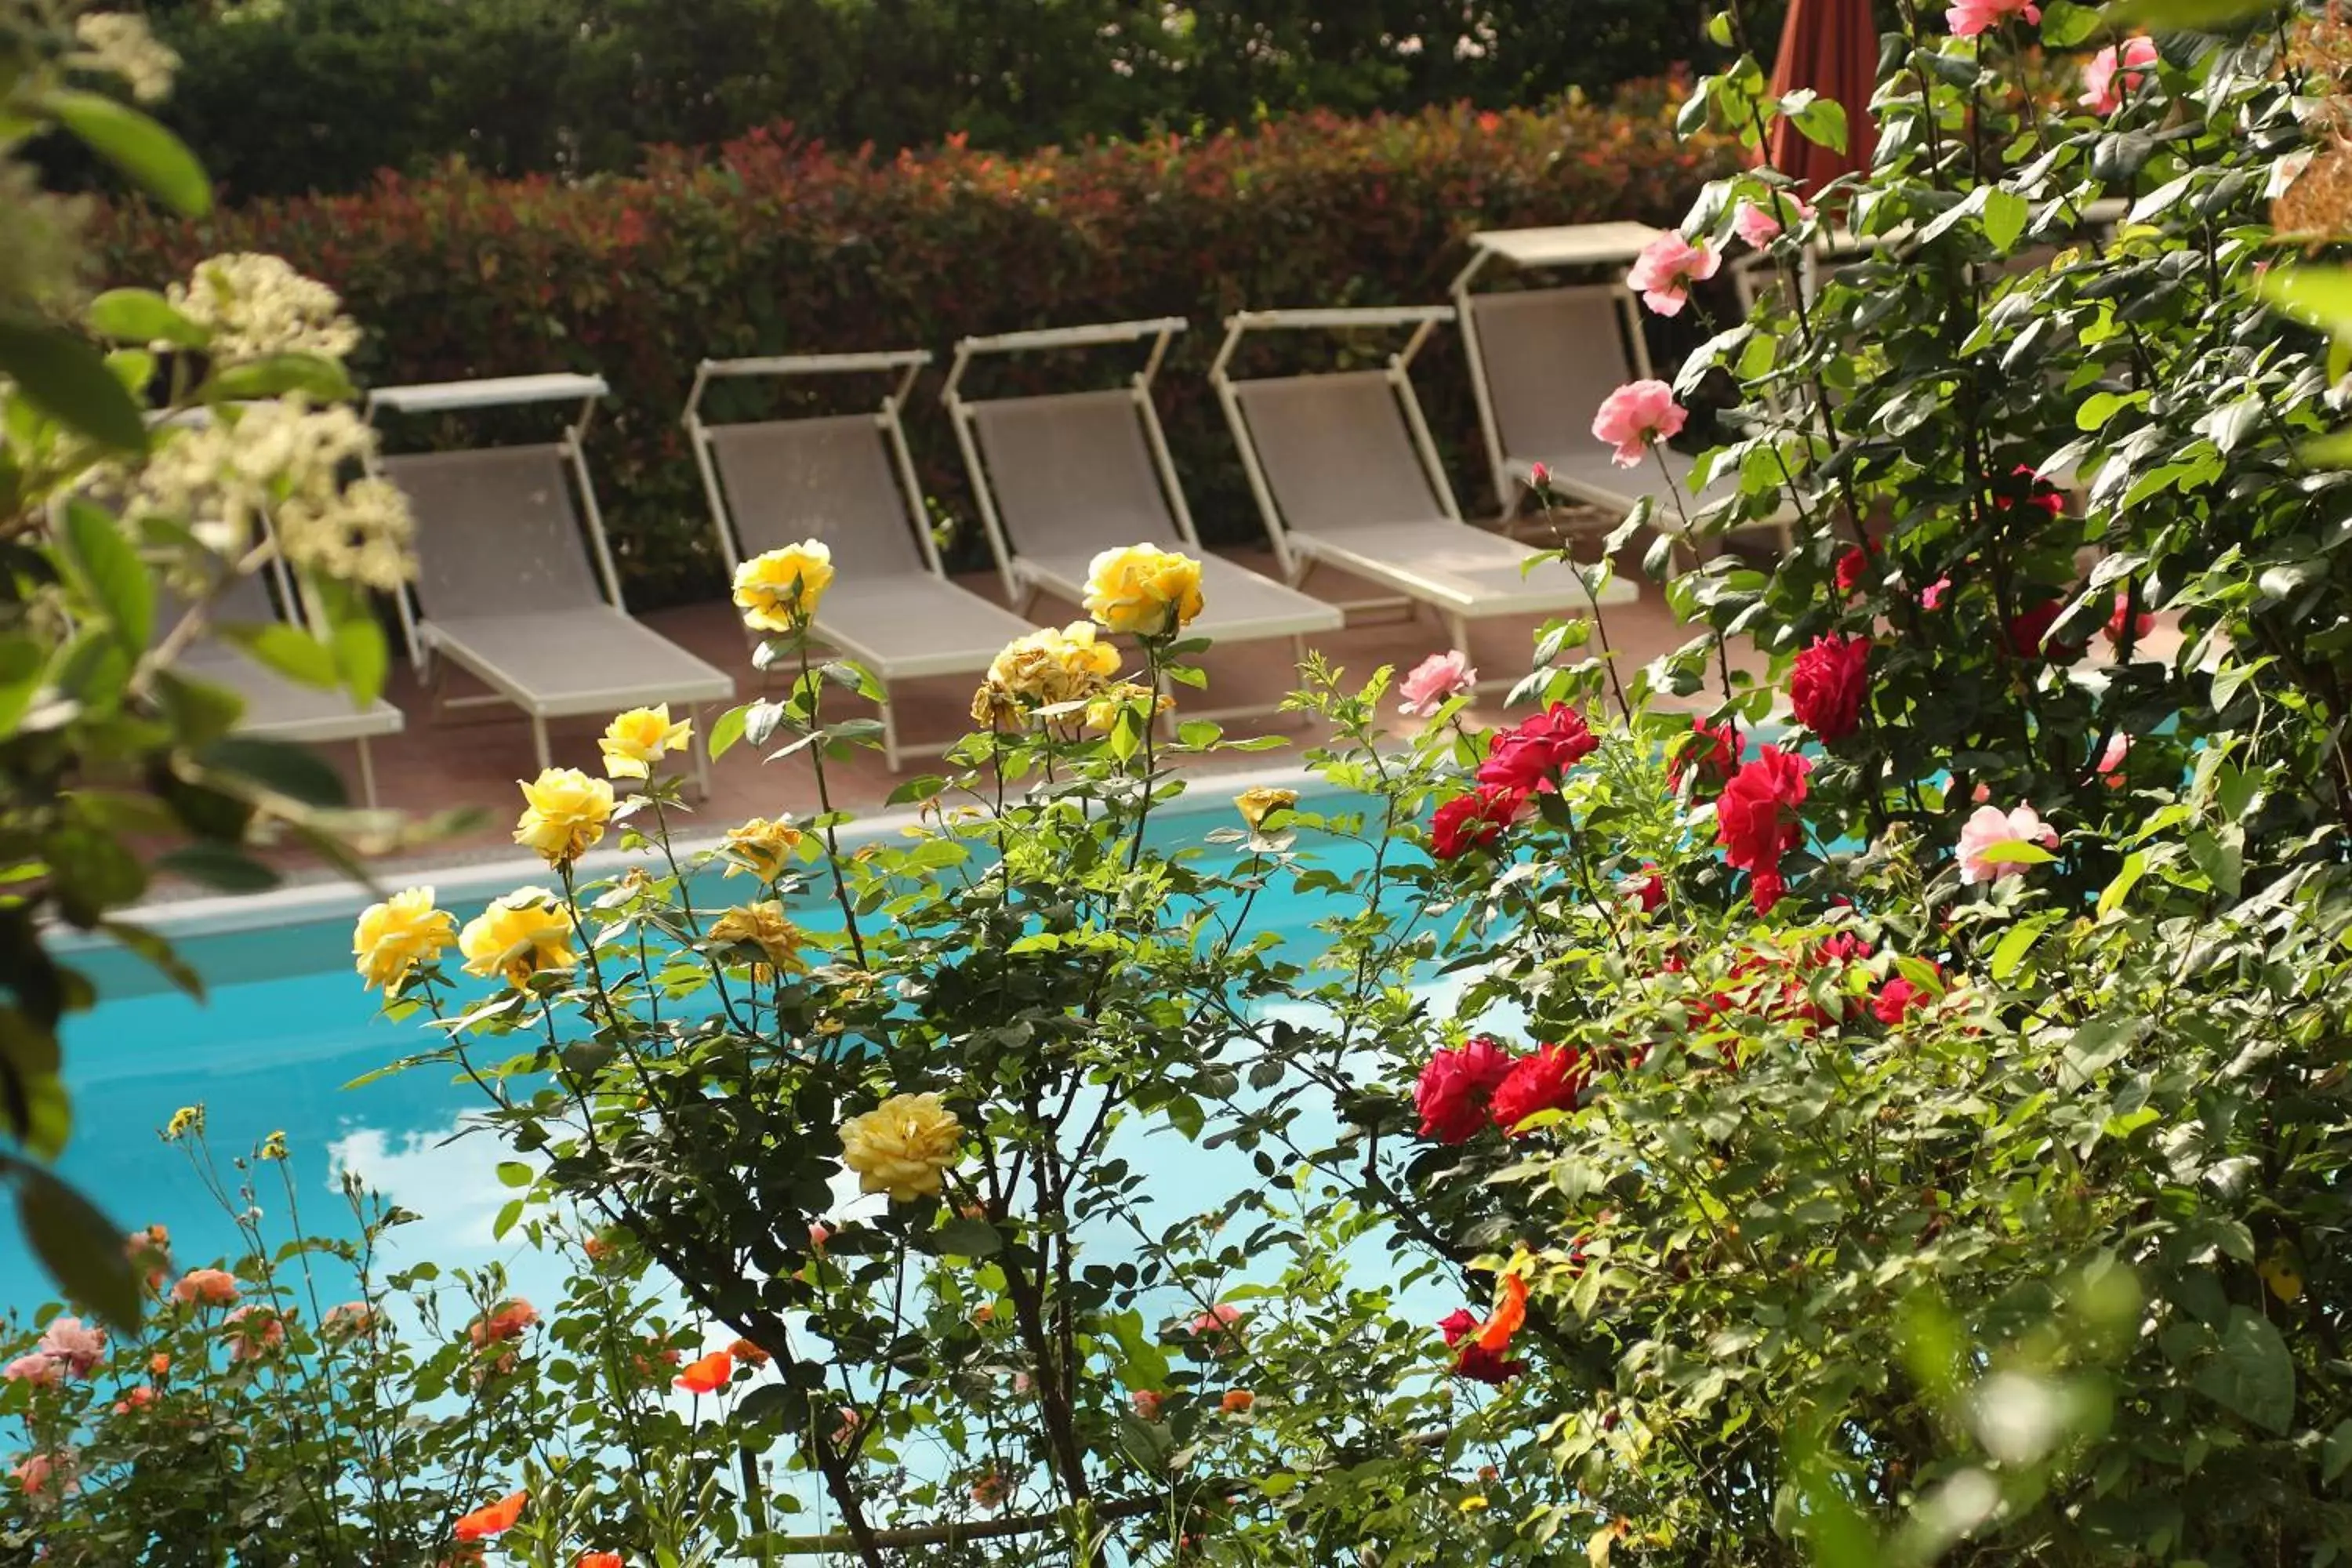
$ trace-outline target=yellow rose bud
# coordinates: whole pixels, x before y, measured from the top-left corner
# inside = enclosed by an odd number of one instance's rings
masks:
[[[774,550],[741,563],[735,573],[732,596],[747,625],[755,630],[786,632],[805,625],[815,613],[821,597],[835,575],[828,545],[812,540]]]
[[[1259,832],[1266,816],[1276,810],[1295,807],[1299,797],[1297,791],[1286,788],[1260,786],[1249,789],[1235,798],[1235,806],[1253,834]]]
[[[1124,682],[1108,689],[1087,705],[1085,716],[1087,726],[1095,731],[1107,732],[1114,728],[1122,710],[1133,710],[1140,714],[1147,712],[1154,716],[1171,710],[1176,705],[1172,695],[1161,694],[1155,698],[1149,689],[1132,682]]]
[[[771,900],[729,909],[711,924],[708,939],[714,943],[740,944],[757,948],[767,960],[767,964],[755,966],[755,978],[763,981],[772,980],[775,973],[802,973],[808,968],[800,952],[806,937],[784,917],[781,903]]]
[[[536,849],[551,867],[568,865],[602,838],[615,803],[611,784],[576,769],[545,769],[535,781],[520,784],[527,803],[513,837],[516,842]]]
[[[742,870],[756,875],[762,882],[774,881],[786,869],[793,853],[803,838],[803,833],[787,819],[754,818],[726,833],[723,849],[730,861],[726,875],[730,877]]]
[[[1111,631],[1147,637],[1171,635],[1195,618],[1202,609],[1201,563],[1193,559],[1145,543],[1100,552],[1091,562],[1084,606],[1097,622]]]
[[[887,1193],[893,1202],[909,1202],[922,1195],[936,1195],[942,1190],[944,1171],[959,1161],[962,1130],[956,1117],[947,1110],[935,1094],[891,1096],[874,1110],[844,1121],[840,1129],[844,1165],[859,1175],[862,1192]]]
[[[538,972],[569,969],[576,960],[570,944],[574,935],[570,918],[551,894],[540,889],[521,889],[495,901],[459,932],[458,944],[467,973],[485,978],[500,977],[520,989]]]
[[[408,889],[368,908],[358,920],[353,932],[354,964],[367,989],[396,987],[417,967],[433,963],[457,938],[454,917],[434,907],[434,889],[424,887]]]
[[[619,714],[614,719],[599,742],[608,778],[649,778],[651,765],[667,753],[686,752],[691,742],[691,720],[671,722],[667,703],[651,708],[640,708]]]

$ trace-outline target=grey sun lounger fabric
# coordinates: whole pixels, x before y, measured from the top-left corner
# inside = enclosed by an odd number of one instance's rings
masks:
[[[737,542],[745,558],[814,537],[830,547],[836,574],[814,616],[816,634],[866,665],[884,680],[983,671],[1007,643],[1034,629],[1029,621],[950,581],[933,568],[914,533],[907,504],[891,468],[885,433],[872,414],[708,426],[703,433],[717,463]]]
[[[283,676],[236,648],[213,639],[199,637],[176,658],[175,667],[198,679],[228,689],[242,698],[246,709],[237,724],[240,731],[264,737],[307,742],[352,742],[400,731],[404,722],[401,712],[379,697],[364,707],[355,706],[348,690],[312,687]],[[207,617],[211,624],[266,625],[283,619],[260,574],[236,577],[211,600]],[[158,637],[169,634],[186,608],[166,597],[159,605],[155,626]]]
[[[1580,608],[1590,603],[1581,585],[1559,566],[1525,570],[1534,548],[1461,522],[1414,448],[1412,433],[1393,384],[1381,370],[1234,381],[1232,389],[1280,517],[1267,521],[1285,530],[1290,549],[1310,561],[1328,563],[1382,584],[1454,616],[1475,617]],[[1619,603],[1638,596],[1630,583],[1612,582],[1603,598]]]
[[[1100,551],[1146,542],[1190,549],[1190,542],[1171,510],[1150,451],[1131,391],[1109,390],[974,402],[968,405],[1017,575],[1074,603],[1082,599],[1091,560]],[[1190,628],[1196,634],[1231,640],[1339,630],[1345,622],[1341,609],[1205,552],[1194,551],[1202,558],[1204,612]]]
[[[446,655],[537,719],[612,710],[661,701],[691,703],[727,700],[734,694],[729,676],[640,624],[606,599],[586,546],[567,481],[565,448],[548,443],[383,458],[381,469],[407,495],[417,523],[419,636],[431,650]]]

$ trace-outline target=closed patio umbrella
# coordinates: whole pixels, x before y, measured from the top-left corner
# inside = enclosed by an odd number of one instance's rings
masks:
[[[1847,148],[1843,153],[1809,140],[1785,119],[1773,124],[1765,151],[1771,165],[1796,179],[1809,191],[1841,174],[1867,168],[1875,144],[1875,126],[1867,108],[1874,88],[1879,41],[1871,0],[1792,0],[1786,16],[1770,85],[1775,97],[1807,89],[1843,106],[1847,119]]]

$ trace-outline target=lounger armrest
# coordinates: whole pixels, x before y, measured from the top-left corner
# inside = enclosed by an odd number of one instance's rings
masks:
[[[961,339],[956,346],[960,355],[997,353],[1010,353],[1129,342],[1185,331],[1190,324],[1183,317],[1163,318],[1037,330]]]
[[[430,384],[404,384],[374,389],[368,396],[369,409],[383,407],[404,413],[425,413],[557,401],[585,401],[607,396],[610,387],[601,375],[552,373]]]
[[[1241,311],[1227,319],[1227,327],[1246,331],[1287,329],[1328,330],[1448,322],[1454,319],[1454,307],[1444,303],[1414,306],[1287,309]]]
[[[842,374],[928,366],[934,358],[929,350],[910,350],[703,360],[698,367],[698,374],[711,378],[740,376]]]

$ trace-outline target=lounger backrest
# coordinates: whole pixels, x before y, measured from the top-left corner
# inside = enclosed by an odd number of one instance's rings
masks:
[[[848,576],[866,579],[929,571],[891,466],[884,431],[870,413],[835,416],[715,426],[706,429],[740,551],[748,557],[813,537],[829,545],[836,569]]]
[[[969,403],[1007,542],[1017,554],[1065,555],[1149,541],[1173,545],[1181,538],[1160,485],[1130,391],[1112,390]]]
[[[1621,332],[1622,318],[1616,289],[1583,287],[1470,296],[1488,394],[1506,460],[1553,459],[1593,447],[1591,418],[1609,394],[1635,376]]]
[[[261,572],[231,576],[225,562],[219,567],[220,588],[209,598],[206,626],[226,624],[266,626],[283,618],[272,595],[268,581],[275,569],[266,566]],[[150,646],[157,645],[180,625],[191,606],[190,601],[167,587],[158,588]],[[199,661],[212,658],[243,658],[206,637],[194,642],[182,658]]]
[[[1317,533],[1339,532],[1359,525],[1448,521],[1415,447],[1402,404],[1385,372],[1360,371],[1236,382],[1233,384],[1264,472],[1286,527]]]
[[[570,490],[565,447],[547,443],[380,458],[383,472],[406,494],[417,526],[417,602],[427,618],[457,620],[509,615],[523,607],[539,613],[606,605]]]

